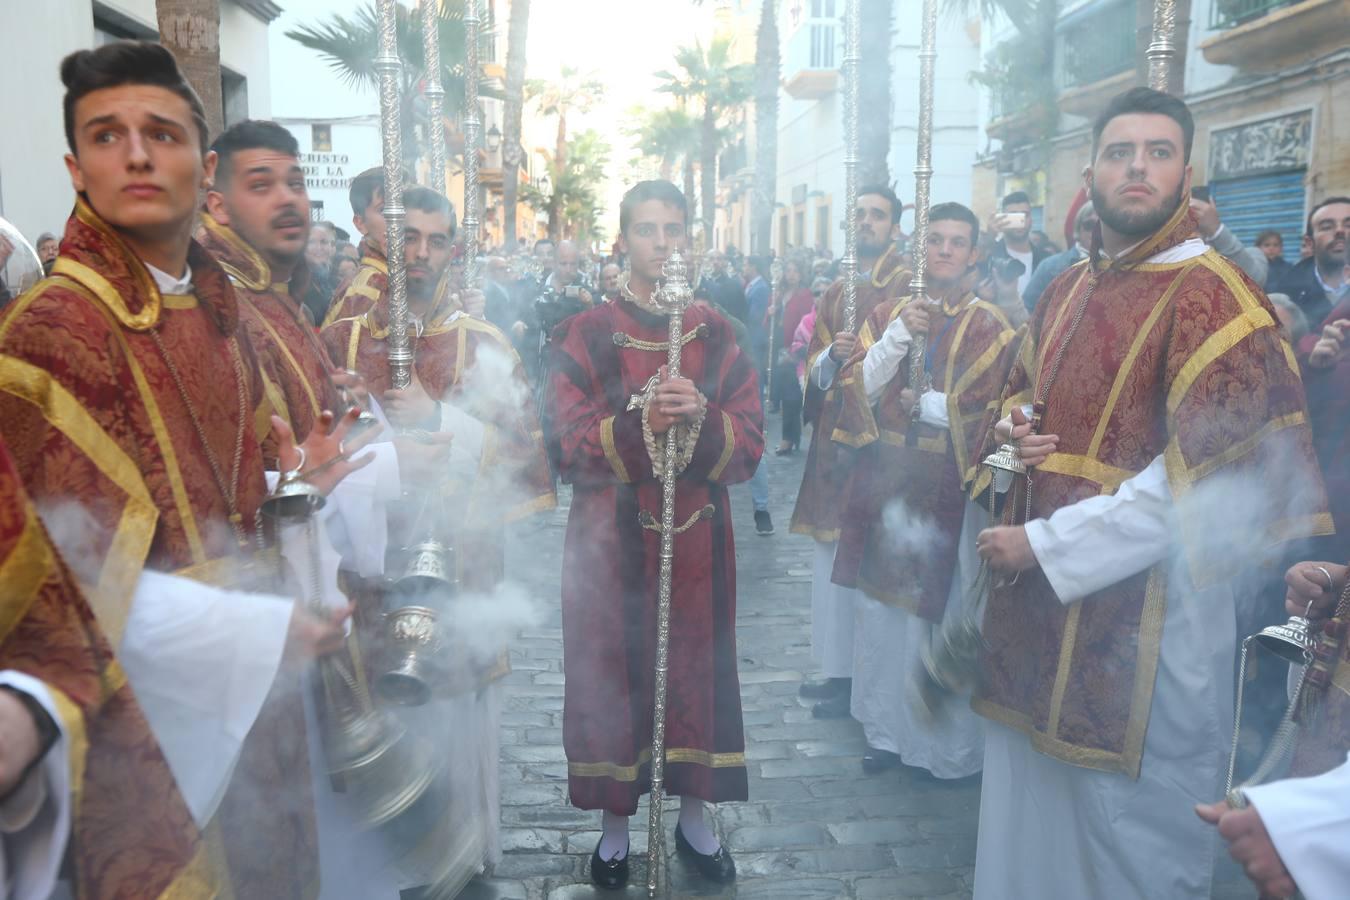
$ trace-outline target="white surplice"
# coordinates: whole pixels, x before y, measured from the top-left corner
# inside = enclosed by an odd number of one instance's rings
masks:
[[[72,823],[72,793],[70,789],[69,740],[52,696],[42,682],[16,670],[0,671],[0,684],[21,691],[36,700],[56,726],[59,736],[42,759],[0,805],[0,891],[7,900],[47,900],[55,890]]]
[[[834,584],[832,578],[837,541],[823,541],[815,540],[812,567],[811,619],[812,623],[812,656],[825,678],[851,678],[853,671],[855,606],[861,595],[857,590]],[[839,367],[827,351],[818,355],[808,376],[820,390],[829,390]],[[811,440],[830,440],[829,435],[815,434]]]
[[[934,638],[934,625],[906,610],[877,601],[860,592],[856,598],[851,716],[862,724],[868,747],[898,754],[904,764],[926,769],[936,777],[950,780],[978,773],[983,763],[983,729],[981,721],[961,700],[949,701],[937,717],[926,715],[914,694],[915,675],[921,664],[921,649]],[[912,339],[901,318],[896,317],[863,359],[864,388],[870,401],[876,403],[891,380],[900,372]],[[988,523],[988,513],[967,500],[957,564],[944,617],[949,620],[960,618],[980,562],[973,549],[975,534]],[[946,394],[929,390],[919,398],[919,420],[938,428],[949,428]]]
[[[1319,776],[1287,779],[1243,789],[1251,804],[1258,812],[1280,857],[1306,900],[1342,900],[1350,890],[1350,765],[1349,761]]]
[[[1167,594],[1158,668],[1139,778],[1076,767],[1035,751],[1026,735],[988,721],[974,893],[978,900],[1110,898],[1114,900],[1210,897],[1216,833],[1195,815],[1193,806],[1220,797],[1232,720],[1236,624],[1233,594],[1226,584],[1196,589],[1183,558],[1163,459],[1159,456],[1142,472],[1125,481],[1114,495],[1089,498],[1027,524],[1027,536],[1042,570],[1062,603],[1091,602],[1089,595],[1159,562],[1167,566]]]

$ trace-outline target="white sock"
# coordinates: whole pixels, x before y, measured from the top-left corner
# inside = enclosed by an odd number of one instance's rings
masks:
[[[629,847],[629,817],[615,814],[605,811],[602,815],[602,826],[603,832],[598,851],[600,857],[603,861],[610,862],[627,857]]]
[[[701,799],[682,795],[679,816],[679,824],[682,833],[694,850],[703,855],[710,855],[717,852],[721,846],[719,840],[706,823],[703,814],[704,804]]]

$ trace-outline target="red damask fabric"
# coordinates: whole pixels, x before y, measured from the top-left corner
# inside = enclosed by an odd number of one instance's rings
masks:
[[[558,327],[553,339],[551,408],[561,452],[561,477],[574,486],[564,550],[562,595],[566,684],[564,735],[573,805],[631,815],[649,785],[660,534],[642,522],[661,521],[662,493],[643,432],[642,411],[629,405],[667,360],[668,321],[622,300],[575,315]],[[725,486],[750,479],[763,451],[762,412],[753,361],[738,349],[730,324],[710,308],[699,304],[687,311],[681,375],[692,380],[707,401],[706,415],[676,489],[675,524],[689,527],[675,538],[671,616],[666,791],[716,802],[745,799],[747,787],[735,641],[735,562],[732,515]]]

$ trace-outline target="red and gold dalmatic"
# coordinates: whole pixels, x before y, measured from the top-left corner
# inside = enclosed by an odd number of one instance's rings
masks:
[[[235,232],[204,213],[201,243],[220,263],[237,290],[241,320],[259,362],[263,386],[274,412],[291,426],[297,441],[305,440],[323,410],[338,412],[343,407],[329,375],[331,367],[324,349],[296,298],[303,296],[308,273],[302,264],[289,282],[275,282],[267,262]],[[264,454],[270,463],[276,456],[270,430],[263,437]]]
[[[320,326],[325,328],[337,321],[361,315],[373,308],[385,297],[388,289],[388,267],[385,253],[369,238],[362,240],[360,247],[361,257],[358,268],[351,278],[337,288],[328,311]]]
[[[468,488],[468,497],[453,497],[454,544],[461,585],[467,589],[487,591],[497,587],[504,575],[503,526],[555,505],[553,483],[544,454],[542,436],[522,367],[508,339],[490,323],[461,313],[433,317],[417,336],[410,326],[416,376],[430,397],[454,405],[487,426],[478,478]],[[387,301],[361,315],[336,322],[319,335],[334,365],[359,372],[373,396],[378,397],[393,387],[388,360]]]
[[[1180,544],[1192,583],[1201,588],[1224,581],[1237,561],[1224,556],[1203,533],[1214,524],[1195,517],[1191,494],[1220,475],[1258,482],[1277,472],[1283,482],[1320,486],[1296,360],[1280,336],[1269,302],[1245,275],[1211,249],[1180,262],[1147,263],[1148,259],[1197,236],[1194,221],[1184,203],[1168,224],[1119,259],[1075,266],[1054,282],[1037,309],[1006,389],[1002,414],[1019,405],[1044,401],[1040,433],[1059,435],[1057,451],[1032,472],[1032,519],[1093,496],[1110,493],[1162,455],[1179,525]],[[1063,762],[1138,777],[1158,666],[1169,566],[1163,562],[1067,606],[1060,602],[1040,569],[1025,570],[1015,582],[994,588],[985,614],[982,682],[972,705],[978,713],[1027,734],[1034,748]],[[1270,503],[1243,524],[1270,544],[1329,531],[1330,519],[1318,499],[1293,518]],[[1044,383],[1060,352],[1063,360],[1053,383]]]
[[[804,421],[814,426],[803,477],[791,521],[791,533],[810,535],[817,541],[832,542],[839,539],[841,513],[844,506],[843,495],[849,464],[841,458],[839,446],[831,439],[840,410],[837,380],[828,391],[820,391],[809,375],[818,355],[827,351],[844,325],[844,303],[843,280],[837,280],[821,299],[806,362],[808,374],[803,412]],[[900,300],[907,295],[911,273],[902,266],[893,246],[876,261],[869,278],[858,283],[855,321],[861,326],[879,305]]]
[[[0,427],[25,487],[36,504],[77,502],[95,525],[96,541],[80,550],[81,585],[110,644],[119,643],[142,568],[172,572],[215,585],[233,586],[274,571],[236,537],[241,530],[251,544],[265,487],[262,454],[256,436],[269,414],[253,355],[240,326],[234,291],[221,267],[194,241],[189,252],[193,294],[161,295],[147,268],[82,199],[69,220],[52,276],[9,306],[0,319]],[[219,869],[237,896],[305,897],[317,890],[317,862],[305,732],[297,695],[281,674],[245,743],[228,791],[207,833],[206,843],[223,843],[225,867]],[[213,448],[228,483],[237,464],[234,515],[210,467],[203,439]],[[282,791],[296,801],[260,816]],[[141,872],[117,872],[118,878],[161,877],[149,865]],[[163,891],[125,896],[161,896]]]
[[[566,686],[564,729],[571,802],[578,807],[631,815],[649,787],[662,491],[652,466],[660,464],[662,441],[645,428],[645,398],[649,381],[667,360],[668,320],[622,299],[568,318],[554,333],[550,393],[563,480],[574,486],[564,550],[562,593]],[[747,787],[735,639],[735,561],[732,520],[726,486],[751,478],[763,451],[762,410],[753,362],[738,349],[729,323],[701,303],[687,311],[681,372],[707,398],[703,418],[685,432],[677,483],[670,641],[669,702],[666,731],[666,791],[716,802],[746,799]]]
[[[48,537],[7,452],[0,442],[0,669],[15,669],[42,681],[55,701],[67,743],[74,811],[70,840],[71,880],[77,898],[157,898],[174,889],[183,898],[214,896],[215,883],[205,847],[168,766],[93,611]]]
[[[1012,361],[1007,353],[1015,334],[1001,310],[969,295],[953,305],[932,306],[926,367],[931,374],[931,389],[945,394],[950,430],[937,427],[906,415],[899,395],[909,386],[910,361],[906,358],[873,407],[863,386],[862,359],[913,298],[878,305],[859,334],[858,352],[838,377],[841,408],[831,439],[859,451],[847,474],[846,502],[832,580],[846,587],[861,589],[869,596],[937,623],[943,618],[955,569],[967,486],[975,475],[989,410],[996,407]],[[924,542],[901,542],[883,523],[885,509],[896,502],[903,503],[906,522],[926,529]]]

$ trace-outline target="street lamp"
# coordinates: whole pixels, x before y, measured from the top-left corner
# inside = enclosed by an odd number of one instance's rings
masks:
[[[486,144],[486,148],[490,153],[494,153],[500,148],[502,141],[502,134],[496,124],[493,124],[491,128],[487,131],[485,138]]]

